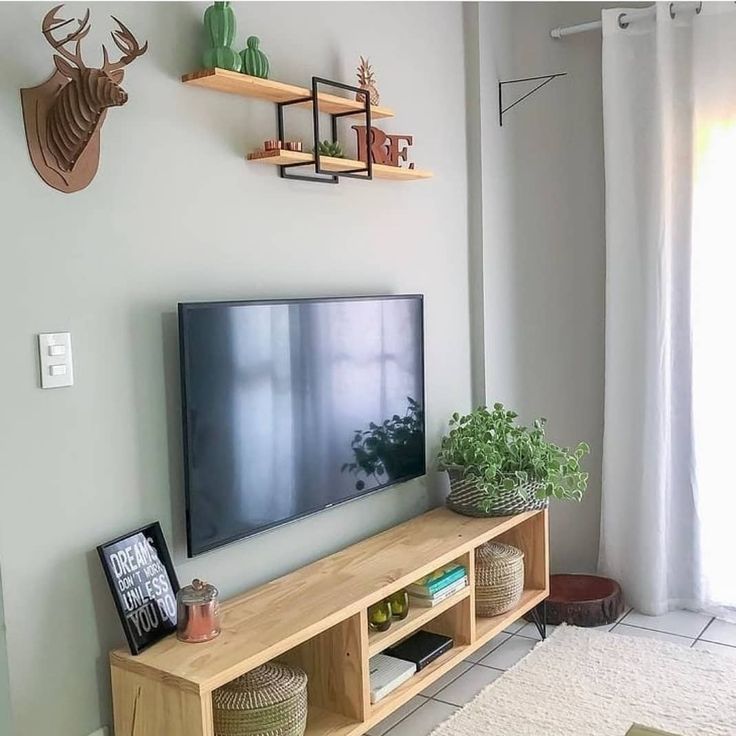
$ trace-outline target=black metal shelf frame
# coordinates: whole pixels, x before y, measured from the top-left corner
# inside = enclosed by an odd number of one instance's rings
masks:
[[[499,81],[498,86],[499,120],[500,126],[503,126],[503,118],[504,114],[556,78],[562,77],[567,75],[567,73],[557,73],[553,74],[503,81]],[[503,106],[503,86],[508,85],[531,82],[542,80],[538,85],[506,107]]]
[[[292,105],[312,101],[314,161],[279,165],[279,175],[283,178],[317,183],[338,184],[341,177],[372,180],[373,176],[373,165],[370,153],[371,129],[371,116],[370,93],[357,87],[340,82],[312,76],[312,97],[301,97],[277,103],[277,121],[278,139],[283,142],[285,138],[284,108]],[[319,150],[320,137],[320,120],[319,89],[320,85],[351,91],[363,95],[364,109],[360,114],[365,115],[366,135],[366,166],[338,172],[328,171],[322,168]],[[359,114],[353,110],[340,113],[329,113],[332,143],[338,143],[338,118]],[[293,168],[313,165],[315,169],[315,175],[290,174],[287,170]]]

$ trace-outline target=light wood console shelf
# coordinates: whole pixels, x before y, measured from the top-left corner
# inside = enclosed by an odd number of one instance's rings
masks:
[[[547,511],[490,519],[462,517],[446,509],[436,509],[223,603],[223,634],[210,643],[191,645],[169,637],[137,656],[120,649],[110,654],[116,736],[214,736],[211,691],[274,658],[301,666],[309,675],[307,736],[359,736],[546,598],[549,592]],[[519,605],[509,613],[487,619],[474,616],[474,553],[477,546],[493,538],[518,546],[525,552],[525,592]],[[369,697],[368,658],[421,628],[453,637],[455,646],[374,706]],[[471,585],[432,609],[413,608],[405,621],[396,621],[387,632],[368,632],[367,607],[453,560],[467,565]]]

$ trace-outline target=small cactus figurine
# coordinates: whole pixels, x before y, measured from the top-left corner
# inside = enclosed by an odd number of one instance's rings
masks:
[[[210,47],[204,52],[203,61],[205,68],[220,68],[233,71],[241,71],[242,64],[241,57],[230,47],[236,32],[236,22],[234,13],[229,2],[215,2],[205,11],[204,23],[208,33]]]
[[[259,49],[260,39],[255,36],[250,36],[247,40],[247,47],[241,53],[243,73],[260,78],[267,79],[269,72],[269,62],[264,52]]]

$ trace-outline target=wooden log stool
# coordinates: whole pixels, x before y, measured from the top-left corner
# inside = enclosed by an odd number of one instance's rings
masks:
[[[624,611],[623,595],[620,585],[610,578],[590,575],[572,574],[558,574],[550,576],[550,595],[546,601],[546,624],[557,625],[562,623],[582,627],[592,627],[614,623]]]

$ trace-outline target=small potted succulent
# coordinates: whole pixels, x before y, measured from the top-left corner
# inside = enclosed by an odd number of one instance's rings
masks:
[[[536,419],[530,428],[516,424],[517,414],[497,402],[492,409],[482,406],[464,417],[456,413],[451,417],[449,434],[443,438],[438,458],[440,468],[448,472],[451,490],[446,505],[460,513],[473,516],[504,516],[547,507],[549,498],[580,501],[587,487],[588,474],[581,469],[580,461],[589,451],[588,445],[581,441],[574,450],[560,447],[548,441],[545,436],[545,419]]]

